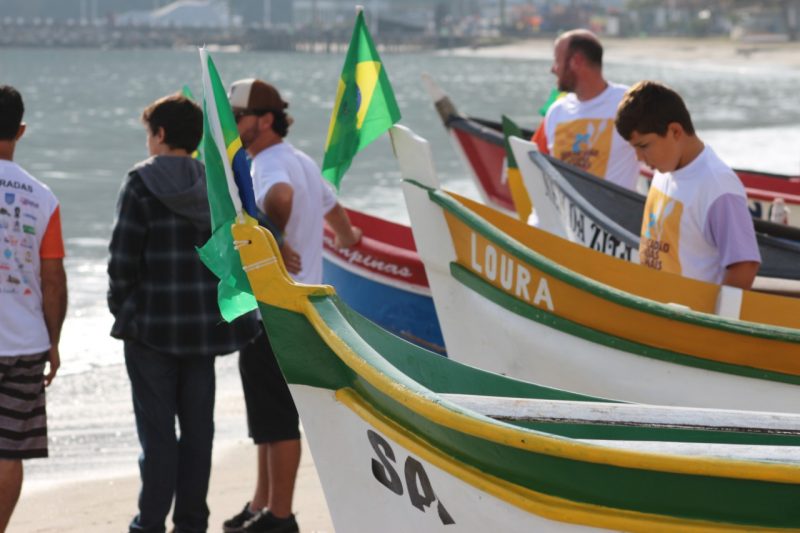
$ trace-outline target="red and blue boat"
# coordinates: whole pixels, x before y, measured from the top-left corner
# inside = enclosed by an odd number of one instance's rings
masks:
[[[340,297],[359,313],[394,334],[429,350],[445,355],[445,347],[423,264],[418,256],[410,227],[373,216],[351,209],[347,209],[351,222],[363,230],[363,237],[357,245],[347,249],[338,249],[333,246],[334,235],[330,228],[325,227],[323,259],[323,282],[335,286]]]

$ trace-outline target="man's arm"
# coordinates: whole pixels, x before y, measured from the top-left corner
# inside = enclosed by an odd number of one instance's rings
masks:
[[[760,263],[753,261],[745,261],[743,262],[735,263],[728,266],[723,279],[722,284],[749,290],[752,286],[759,269]]]
[[[281,232],[285,231],[287,225],[292,212],[293,190],[292,186],[287,183],[278,183],[270,187],[263,201],[263,210]]]
[[[293,193],[293,189],[291,185],[284,182],[274,184],[270,187],[263,201],[262,210],[281,232],[284,233],[292,212]],[[302,267],[301,258],[299,254],[284,239],[280,246],[280,250],[285,265],[288,271],[293,274],[299,273]]]
[[[335,234],[335,240],[334,245],[338,248],[347,248],[356,244],[360,241],[363,231],[359,228],[352,225],[346,212],[342,206],[337,202],[325,215],[325,219]]]
[[[60,357],[58,348],[62,326],[66,315],[67,303],[67,287],[66,276],[63,264],[63,259],[41,259],[41,265],[42,307],[51,345],[49,352],[49,370],[44,379],[46,387],[52,382],[60,366]]]

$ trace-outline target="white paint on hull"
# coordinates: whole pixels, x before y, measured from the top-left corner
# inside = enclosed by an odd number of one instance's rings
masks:
[[[380,429],[372,426],[335,399],[333,391],[302,385],[291,385],[290,389],[299,411],[336,530],[345,533],[422,533],[435,532],[484,533],[494,531],[527,533],[535,531],[599,531],[594,528],[554,521],[532,514],[478,489],[432,464],[402,446]],[[437,499],[422,510],[412,505],[403,469],[410,458],[420,464]],[[397,494],[380,482],[373,473],[373,460],[378,461],[379,470],[386,472],[368,437],[368,431],[374,431],[392,450],[393,459],[386,458],[402,485],[402,494]],[[442,503],[454,523],[444,525],[437,510],[437,503]],[[417,492],[422,491],[418,483]]]
[[[426,269],[437,310],[445,342],[451,359],[502,374],[552,387],[595,396],[634,402],[682,406],[800,413],[800,387],[784,383],[745,377],[666,362],[601,345],[547,326],[513,313],[472,291],[440,268],[433,270],[426,262]]]

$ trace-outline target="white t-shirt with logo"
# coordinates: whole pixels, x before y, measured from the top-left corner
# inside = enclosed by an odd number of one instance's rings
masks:
[[[279,183],[288,183],[293,189],[292,211],[285,229],[284,239],[300,254],[302,267],[301,271],[293,276],[296,281],[305,283],[318,284],[322,282],[323,217],[337,204],[337,199],[329,185],[325,182],[317,165],[310,157],[287,142],[283,141],[260,152],[253,160],[251,170],[256,201],[259,206],[263,206],[264,199],[272,186]]]
[[[48,187],[34,178],[14,162],[0,159],[0,357],[39,354],[50,349],[50,341],[42,310],[41,259],[56,259],[64,256],[58,201]]]
[[[655,173],[647,198],[642,224],[640,246],[640,263],[655,269],[680,274],[686,277],[719,284],[723,281],[727,265],[745,261],[761,261],[752,221],[747,205],[745,190],[739,178],[707,145],[694,160],[684,167],[671,173]]]
[[[544,120],[544,132],[549,153],[556,158],[583,169],[592,174],[634,191],[641,171],[633,148],[616,132],[615,121],[617,108],[627,88],[625,85],[610,84],[601,94],[591,100],[580,101],[574,93],[570,93],[556,101],[548,110]]]

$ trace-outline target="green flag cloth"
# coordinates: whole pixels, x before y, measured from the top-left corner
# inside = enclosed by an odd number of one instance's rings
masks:
[[[203,77],[203,109],[204,113],[203,152],[212,225],[212,236],[206,244],[198,250],[201,260],[220,280],[218,287],[218,304],[223,318],[230,322],[239,316],[256,308],[256,301],[233,242],[231,227],[235,221],[256,224],[257,212],[249,168],[226,92],[213,62],[203,47],[200,51]]]
[[[359,12],[344,63],[329,127],[322,168],[323,177],[338,189],[343,176],[349,167],[355,154],[381,135],[400,119],[400,112],[389,80],[364,21],[363,12]]]
[[[558,88],[554,88],[549,95],[548,99],[542,107],[538,111],[541,116],[545,116],[545,115],[548,110],[558,99],[567,94],[566,92],[559,91]]]

